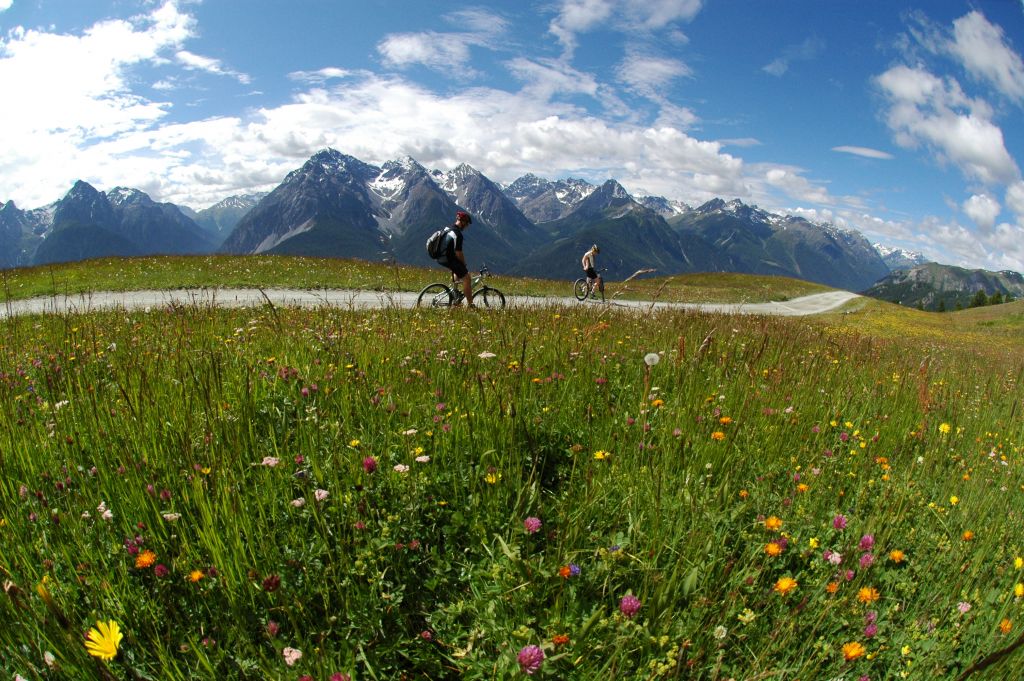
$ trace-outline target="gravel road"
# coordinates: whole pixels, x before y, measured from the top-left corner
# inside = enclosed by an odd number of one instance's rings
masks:
[[[176,306],[251,307],[265,305],[269,301],[276,306],[316,307],[329,306],[356,309],[378,308],[392,306],[407,308],[415,306],[417,292],[383,292],[348,290],[252,289],[202,289],[148,290],[124,292],[94,292],[77,295],[58,295],[11,301],[0,304],[0,318],[41,313],[51,314],[82,313],[105,309],[119,309],[150,310]],[[832,310],[859,296],[845,291],[833,291],[777,302],[732,304],[716,303],[673,303],[618,300],[608,303],[614,307],[649,311],[663,309],[689,309],[713,312],[794,316],[810,315]],[[508,305],[516,307],[527,307],[582,304],[571,297],[541,297],[507,296]],[[587,301],[587,305],[598,307],[603,304]]]

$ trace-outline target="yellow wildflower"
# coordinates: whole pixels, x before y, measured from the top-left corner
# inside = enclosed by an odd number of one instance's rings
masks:
[[[798,587],[798,583],[795,579],[788,577],[782,577],[778,579],[773,588],[775,592],[781,596],[785,596],[787,595]]]
[[[156,553],[147,549],[138,554],[135,561],[135,567],[138,569],[144,569],[152,566],[156,560]]]
[[[99,621],[95,627],[89,630],[85,644],[89,654],[102,660],[112,660],[117,656],[119,644],[123,637],[117,622],[112,620],[108,622]]]
[[[870,603],[878,600],[880,596],[879,591],[873,587],[862,587],[858,590],[857,599],[862,603]]]
[[[850,642],[841,646],[845,661],[850,661],[858,658],[864,655],[866,651],[863,645],[858,642]]]

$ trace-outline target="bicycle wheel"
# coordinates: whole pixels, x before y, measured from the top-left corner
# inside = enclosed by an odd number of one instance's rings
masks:
[[[445,285],[440,283],[436,283],[427,286],[419,294],[416,305],[418,307],[443,308],[447,308],[451,306],[453,296],[452,291]]]
[[[505,297],[499,290],[489,287],[484,287],[477,292],[474,296],[474,301],[479,300],[485,308],[503,309],[505,306]]]
[[[574,294],[577,300],[582,301],[586,300],[589,293],[587,279],[585,278],[579,278],[574,283]]]

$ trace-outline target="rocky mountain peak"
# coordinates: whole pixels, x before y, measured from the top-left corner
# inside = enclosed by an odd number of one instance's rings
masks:
[[[725,201],[720,198],[714,198],[699,206],[696,210],[698,213],[705,214],[723,210],[726,205]]]
[[[139,190],[125,187],[116,187],[107,192],[107,199],[116,209],[132,203],[143,203],[151,200],[148,196]]]
[[[551,187],[552,183],[531,173],[528,173],[504,187],[504,191],[515,200],[535,198],[541,195]]]

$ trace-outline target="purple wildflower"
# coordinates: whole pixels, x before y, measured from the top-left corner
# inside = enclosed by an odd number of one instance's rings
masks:
[[[859,545],[860,551],[867,551],[871,549],[874,545],[874,539],[873,535],[867,534],[862,536]]]
[[[520,668],[522,672],[528,675],[533,675],[541,666],[545,658],[545,654],[539,646],[535,645],[529,645],[522,648],[517,657]]]
[[[527,517],[523,522],[524,529],[528,533],[533,534],[539,531],[542,525],[542,521],[536,517]]]
[[[833,519],[833,526],[835,529],[842,530],[846,528],[847,524],[847,519],[844,515],[840,514],[836,514]]]
[[[626,618],[631,618],[638,612],[641,607],[641,602],[637,597],[632,594],[627,594],[621,598],[619,606],[620,611]]]
[[[377,462],[375,458],[370,456],[364,458],[362,463],[364,471],[371,474],[377,469]]]

